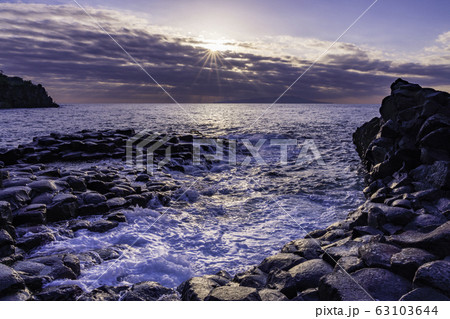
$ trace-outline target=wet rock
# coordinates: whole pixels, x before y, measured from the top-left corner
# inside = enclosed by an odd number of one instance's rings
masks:
[[[376,228],[381,226],[386,223],[389,223],[401,225],[405,225],[411,221],[415,215],[413,211],[409,209],[407,209],[400,207],[393,207],[385,205],[379,205],[369,209],[368,218],[368,222],[369,226]]]
[[[47,215],[47,208],[45,204],[32,204],[27,206],[20,209],[13,213],[13,223],[15,226],[24,224],[31,225],[40,225],[46,223]]]
[[[132,188],[128,186],[124,185],[117,185],[119,186],[112,187],[109,191],[115,195],[117,197],[125,197],[134,193],[135,193],[135,190]]]
[[[79,207],[78,206],[77,213],[80,217],[81,216],[98,215],[103,214],[109,211],[109,207],[106,203],[102,203],[100,204],[93,204],[83,205]]]
[[[317,287],[321,277],[333,271],[333,267],[326,262],[320,259],[313,259],[304,262],[290,269],[289,272],[294,279],[296,283],[297,290],[305,290],[305,289]]]
[[[128,287],[123,286],[123,287],[101,286],[101,287],[93,289],[90,293],[85,293],[77,299],[80,301],[118,301],[120,297],[120,295],[123,291],[128,289]]]
[[[316,288],[309,288],[311,289],[307,289],[301,292],[297,295],[296,299],[304,301],[319,301],[320,298],[319,297],[318,289]]]
[[[0,222],[12,222],[12,215],[11,206],[8,202],[4,201],[0,201]],[[0,225],[1,227],[1,223]]]
[[[15,270],[23,272],[31,276],[47,276],[53,279],[76,279],[77,275],[74,271],[75,270],[78,274],[79,264],[78,258],[75,257],[71,258],[67,257],[67,255],[50,255],[52,256],[40,257],[36,257],[26,260],[17,262],[13,267]],[[76,265],[78,260],[78,266]]]
[[[438,256],[443,257],[450,255],[450,220],[429,233],[422,233],[415,231],[407,231],[401,234],[397,235],[393,235],[386,238],[386,242],[405,247],[412,247],[421,248],[426,250]]]
[[[398,300],[412,288],[410,282],[404,278],[393,273],[385,269],[377,268],[365,268],[355,272],[350,275],[341,271],[331,273],[325,276],[320,280],[319,287],[319,295],[321,300],[338,300],[351,301],[374,300],[394,301]]]
[[[334,265],[343,257],[356,256],[358,256],[358,250],[363,244],[364,243],[353,241],[348,241],[340,245],[334,246],[329,248],[325,248],[325,253],[322,257],[323,259],[329,263],[329,264]]]
[[[54,182],[50,180],[38,180],[40,181],[35,181],[26,185],[31,189],[33,193],[37,194],[49,192],[50,193],[57,191],[58,188]]]
[[[108,184],[102,181],[97,180],[87,181],[87,188],[101,194],[105,194],[109,192],[109,188],[110,188]]]
[[[196,301],[205,300],[209,294],[214,288],[219,287],[219,284],[213,280],[200,277],[194,277],[182,283],[177,289],[181,295],[181,299],[187,301]]]
[[[263,272],[268,273],[272,270],[276,268],[283,270],[288,270],[293,267],[303,262],[307,260],[306,259],[295,254],[291,253],[279,253],[279,254],[268,257],[264,259],[262,263],[257,267],[263,271]]]
[[[70,219],[76,216],[76,211],[78,207],[77,197],[71,194],[57,194],[53,199],[51,204],[47,206],[47,220],[52,222]]]
[[[79,286],[75,285],[69,285],[53,286],[48,287],[44,289],[39,293],[35,295],[38,300],[45,301],[76,301],[78,297],[79,297],[83,294],[83,290]]]
[[[124,213],[122,212],[114,212],[105,216],[106,220],[110,221],[121,222],[127,222],[127,219]]]
[[[449,297],[450,297],[450,261],[442,260],[438,260],[427,263],[418,268],[413,281],[415,286],[426,286],[434,288],[440,291]]]
[[[341,257],[334,267],[334,271],[338,271],[343,270],[347,272],[347,273],[351,273],[363,268],[365,266],[363,261],[359,258],[355,256],[350,256],[346,257]]]
[[[0,229],[0,258],[6,257],[11,255],[15,253],[15,246],[14,248],[15,241],[7,231],[3,229]]]
[[[17,241],[17,246],[22,249],[26,251],[29,251],[35,248],[51,242],[56,240],[55,236],[52,233],[48,232],[41,232],[43,233],[38,233],[34,234],[24,237],[19,238]]]
[[[91,226],[87,229],[92,232],[97,232],[101,233],[106,232],[118,226],[119,224],[118,222],[114,221],[105,220],[101,219],[103,220],[98,220],[91,223]]]
[[[165,287],[156,282],[146,281],[133,285],[129,290],[125,292],[121,299],[121,300],[126,301],[154,301],[159,300],[165,295],[171,295],[176,294],[174,290]]]
[[[359,254],[361,258],[368,267],[373,267],[390,268],[390,263],[391,257],[395,254],[400,253],[401,249],[395,246],[387,244],[379,243],[367,243],[369,244],[362,245],[359,249]]]
[[[352,238],[355,238],[367,235],[383,235],[383,232],[378,229],[368,226],[354,226],[352,230]]]
[[[298,255],[307,259],[313,259],[318,258],[323,253],[320,247],[320,240],[311,238],[306,238],[304,239],[300,239],[291,241],[284,246],[281,251],[283,253],[294,253]]]
[[[16,187],[11,187],[6,189],[0,190],[0,201],[4,201],[9,202],[12,210],[15,210],[26,205],[31,200],[29,196],[31,190],[29,187],[23,186],[18,186]]]
[[[238,286],[222,286],[213,289],[207,297],[206,300],[213,301],[261,301],[261,298],[256,289],[254,288]]]
[[[68,227],[74,232],[83,229],[87,229],[92,226],[91,225],[90,221],[80,219],[76,220],[71,220],[68,225]]]
[[[124,198],[120,197],[116,197],[114,198],[108,199],[106,203],[110,210],[111,209],[120,209],[128,206],[128,203]]]
[[[66,182],[74,191],[81,192],[85,192],[87,188],[84,179],[74,176],[67,176],[62,178],[59,180]]]
[[[407,278],[412,279],[415,273],[420,266],[426,263],[438,258],[424,250],[416,248],[406,248],[397,253],[391,256],[391,266],[393,271]]]
[[[150,176],[146,174],[141,174],[137,176],[135,180],[137,182],[148,182],[150,180]]]
[[[107,200],[105,196],[100,194],[96,192],[87,192],[82,195],[83,200],[85,204],[100,204],[106,202]]]
[[[443,216],[427,214],[421,214],[413,219],[413,220],[403,228],[406,230],[416,230],[420,232],[426,233],[432,231],[446,222],[446,218]]]
[[[450,298],[449,298],[440,292],[434,289],[428,287],[425,287],[421,288],[417,288],[408,293],[404,295],[400,298],[400,301],[450,301]]]
[[[271,289],[263,289],[259,291],[258,292],[262,301],[284,301],[288,300],[287,298],[284,294],[277,290]]]
[[[267,288],[276,289],[283,293],[287,298],[292,299],[297,295],[296,282],[293,277],[289,272],[277,269],[269,273],[267,280]]]
[[[0,264],[0,298],[7,295],[13,293],[25,288],[25,285],[23,280],[15,270],[5,265]]]
[[[121,252],[119,249],[109,247],[111,248],[104,248],[95,250],[96,253],[100,256],[103,261],[106,261],[119,258],[121,256]]]
[[[26,301],[31,300],[31,294],[29,290],[27,289],[23,289],[18,291],[0,298],[0,301]]]
[[[51,193],[43,193],[36,196],[32,199],[31,204],[43,204],[47,205],[51,204],[55,195]]]
[[[132,194],[134,195],[130,195],[125,198],[130,204],[132,206],[134,206],[147,207],[148,201],[148,199],[144,196],[136,194]]]

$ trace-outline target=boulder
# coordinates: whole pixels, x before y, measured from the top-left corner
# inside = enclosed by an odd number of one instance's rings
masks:
[[[103,195],[100,194],[96,192],[87,192],[82,195],[82,198],[85,204],[99,204],[103,203],[107,201],[107,198]]]
[[[25,288],[25,284],[23,280],[15,270],[5,265],[0,264],[0,298],[7,295],[18,291]]]
[[[288,270],[293,267],[303,262],[307,260],[306,259],[295,254],[291,253],[280,253],[275,255],[265,258],[262,263],[257,267],[263,271],[263,272],[268,273],[272,270],[276,268],[283,270]]]
[[[31,225],[41,225],[46,223],[47,217],[47,208],[45,204],[32,204],[18,210],[13,213],[13,223],[15,226],[24,224]]]
[[[351,273],[363,268],[365,265],[363,261],[359,258],[355,256],[349,256],[347,257],[341,257],[336,264],[334,268],[334,271],[338,271],[343,270],[347,272],[347,273]]]
[[[56,192],[58,188],[54,182],[50,180],[38,180],[40,181],[35,181],[28,184],[27,186],[31,189],[33,193],[37,194],[49,192],[50,193]]]
[[[319,282],[320,278],[329,273],[333,272],[333,267],[326,262],[320,259],[313,259],[304,262],[294,267],[289,270],[290,275],[293,277],[296,284],[297,290],[305,290],[305,289],[317,287]]]
[[[421,288],[417,288],[404,295],[400,298],[400,301],[450,301],[450,298],[446,296],[440,292],[434,289],[427,287],[423,287]]]
[[[437,257],[424,250],[416,248],[403,248],[400,252],[393,254],[390,261],[391,265],[392,271],[409,279],[413,279],[415,273],[420,266],[426,263],[437,259]]]
[[[18,239],[17,242],[17,246],[22,249],[26,251],[29,251],[35,248],[51,242],[56,240],[55,236],[50,232],[41,232],[39,233],[35,233],[25,237],[25,236]]]
[[[71,284],[56,286],[51,286],[44,289],[39,293],[35,295],[37,299],[43,301],[75,301],[83,294],[83,290],[79,286]]]
[[[222,286],[216,288],[212,290],[205,300],[214,301],[259,301],[262,299],[255,288],[236,286]]]
[[[274,289],[279,291],[284,294],[287,298],[292,299],[297,295],[296,282],[292,276],[289,272],[277,269],[269,273],[267,281],[267,288]]]
[[[434,288],[440,291],[446,295],[446,296],[450,297],[450,261],[442,260],[438,260],[427,263],[419,267],[416,273],[413,281],[415,286],[426,286]]]
[[[31,190],[29,187],[23,186],[18,186],[16,187],[12,187],[1,190],[0,191],[0,201],[4,201],[9,202],[12,210],[15,210],[19,208],[24,206],[31,200],[29,195],[30,195]]]
[[[424,249],[440,257],[444,257],[450,255],[450,221],[449,221],[434,230],[428,233],[423,233],[415,231],[406,231],[401,234],[397,235],[393,235],[386,238],[386,242],[405,247],[414,247]]]
[[[334,246],[329,248],[325,248],[325,253],[322,257],[323,259],[329,263],[329,264],[334,265],[343,257],[356,256],[357,258],[358,254],[358,250],[363,244],[364,243],[353,241],[347,241],[342,244]]]
[[[120,300],[127,301],[154,301],[159,300],[165,295],[171,295],[176,294],[174,290],[165,287],[156,282],[148,281],[135,284],[127,291],[124,294]]]
[[[294,253],[298,255],[307,259],[313,259],[318,258],[322,253],[320,246],[320,240],[313,238],[307,238],[301,239],[294,240],[288,243],[282,248],[281,253]],[[323,234],[320,235],[323,236]]]
[[[266,289],[268,288],[258,291],[258,292],[262,301],[284,301],[288,300],[286,296],[284,294],[277,290],[271,289]]]
[[[72,189],[74,191],[81,192],[85,192],[87,188],[84,179],[74,176],[67,176],[60,179],[60,181],[66,182]]]
[[[99,220],[91,222],[91,224],[88,228],[89,231],[94,232],[103,233],[108,231],[118,226],[120,224],[119,223],[115,221],[106,220],[100,219],[102,220]]]
[[[362,245],[359,249],[359,254],[361,258],[368,267],[373,267],[390,268],[391,264],[390,263],[391,257],[395,254],[400,253],[401,249],[395,246],[387,244],[379,243],[370,243]]]
[[[109,209],[113,210],[116,209],[120,209],[128,206],[128,203],[124,198],[120,197],[113,197],[115,198],[108,199],[106,203],[109,208]]]
[[[214,288],[219,287],[219,284],[213,280],[200,277],[194,277],[182,283],[176,290],[181,294],[181,299],[187,301],[196,301],[205,300],[209,294]]]
[[[70,219],[76,216],[77,207],[78,209],[77,197],[71,194],[58,194],[53,198],[52,203],[47,206],[47,220],[52,222]]]
[[[14,248],[15,241],[7,231],[3,229],[0,229],[0,258],[6,257],[11,255],[15,253],[15,246]]]
[[[388,270],[379,268],[365,268],[355,272],[350,275],[341,271],[334,272],[325,276],[320,280],[319,287],[319,295],[321,300],[335,300],[354,301],[371,300],[394,301],[399,300],[401,297],[412,289],[412,284],[404,278],[393,273]]]

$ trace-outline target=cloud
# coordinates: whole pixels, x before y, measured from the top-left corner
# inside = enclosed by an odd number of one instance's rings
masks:
[[[168,27],[149,25],[144,19],[112,10],[88,9],[93,16],[143,67],[181,103],[238,100],[259,97],[278,97],[331,43],[313,39],[287,37],[268,37],[251,42],[239,43],[232,40],[223,40],[225,47],[231,49],[213,56],[203,46],[210,40],[183,35],[181,31]],[[93,22],[79,7],[68,5],[14,4],[0,4],[2,15],[0,41],[0,67],[7,74],[22,76],[44,85],[58,102],[92,103],[99,102],[172,102],[161,89],[104,33]],[[334,102],[377,102],[387,93],[386,89],[396,77],[408,75],[407,79],[431,86],[447,84],[450,73],[449,65],[439,60],[433,64],[421,62],[398,62],[388,59],[377,51],[362,48],[350,43],[337,43],[292,89],[288,94],[310,100]],[[436,42],[441,47],[447,45],[450,37],[447,33],[439,37]],[[429,49],[435,58],[438,49]]]

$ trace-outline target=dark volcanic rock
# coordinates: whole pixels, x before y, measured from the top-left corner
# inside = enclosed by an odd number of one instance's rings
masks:
[[[11,255],[15,253],[15,246],[14,248],[15,241],[7,231],[3,229],[0,229],[0,258],[6,257]]]
[[[319,285],[319,294],[321,300],[344,300],[348,301],[359,300],[389,300],[394,301],[398,300],[405,294],[412,289],[412,285],[408,280],[385,269],[375,268],[365,268],[357,271],[351,274],[351,278],[345,273],[341,271],[335,272],[322,278]]]
[[[57,194],[53,199],[51,204],[47,206],[47,217],[48,221],[59,221],[63,220],[70,219],[76,216],[76,212],[78,205],[77,201],[77,197],[71,194]]]
[[[257,301],[262,299],[255,288],[244,287],[240,286],[221,286],[223,287],[218,287],[212,290],[208,296],[207,296],[206,300],[213,301]]]
[[[288,300],[287,298],[284,294],[277,290],[271,289],[263,289],[259,291],[258,292],[262,301],[283,301]]]
[[[182,283],[177,289],[180,294],[182,300],[191,301],[196,301],[205,300],[209,293],[215,288],[220,286],[215,280],[208,279],[201,277],[194,277]]]
[[[422,265],[417,271],[414,278],[414,285],[419,286],[425,285],[439,290],[445,294],[450,297],[450,261],[438,260],[440,261],[435,261]]]
[[[443,294],[436,290],[431,288],[425,287],[421,288],[417,288],[408,293],[401,297],[400,301],[450,301],[450,298],[449,298]]]
[[[6,201],[10,203],[12,211],[13,210],[15,210],[23,206],[24,206],[31,200],[29,196],[31,189],[28,187],[22,186],[18,186],[16,187],[12,187],[2,190],[0,190],[0,201]]]
[[[60,286],[54,286],[46,288],[36,295],[36,299],[44,301],[74,301],[83,294],[83,290],[79,286],[75,285],[62,285]]]
[[[40,225],[46,223],[47,208],[45,204],[33,204],[22,208],[13,213],[13,224],[17,226],[18,225],[26,224],[31,225]]]
[[[5,296],[9,294],[25,288],[25,285],[23,280],[15,270],[5,265],[0,264],[0,297]]]
[[[320,278],[329,273],[333,271],[333,267],[326,262],[320,259],[313,259],[304,262],[290,269],[289,272],[295,280],[296,286],[298,290],[305,290],[305,289],[317,287],[319,282]]]
[[[258,266],[263,272],[267,273],[272,270],[276,268],[283,270],[288,270],[306,260],[305,258],[299,256],[292,253],[281,253],[265,258],[263,262]]]
[[[450,221],[449,221],[432,231],[428,233],[422,233],[414,231],[407,231],[401,234],[387,237],[387,241],[394,244],[404,247],[412,247],[421,248],[426,250],[438,256],[444,257],[450,255]]]
[[[369,243],[360,247],[359,252],[361,258],[368,267],[375,267],[390,268],[391,257],[395,254],[400,253],[401,249],[395,246],[387,244],[379,243]]]
[[[171,289],[165,287],[156,282],[146,281],[133,285],[129,290],[125,292],[121,299],[121,300],[126,301],[153,301],[160,300],[163,296],[168,295],[175,295],[175,290]]]
[[[101,219],[103,220],[98,220],[91,223],[91,227],[90,225],[88,228],[89,231],[102,233],[110,230],[118,226],[120,224],[116,221],[105,220]]]
[[[406,248],[397,253],[391,256],[391,266],[393,271],[407,278],[412,279],[417,269],[422,265],[433,260],[437,259],[437,257],[424,250],[416,248]]]

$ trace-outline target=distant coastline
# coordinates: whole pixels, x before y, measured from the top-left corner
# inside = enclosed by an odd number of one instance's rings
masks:
[[[59,107],[47,93],[44,87],[40,84],[35,85],[31,81],[25,80],[19,77],[11,77],[4,74],[0,71],[0,109],[21,108],[55,108]]]

